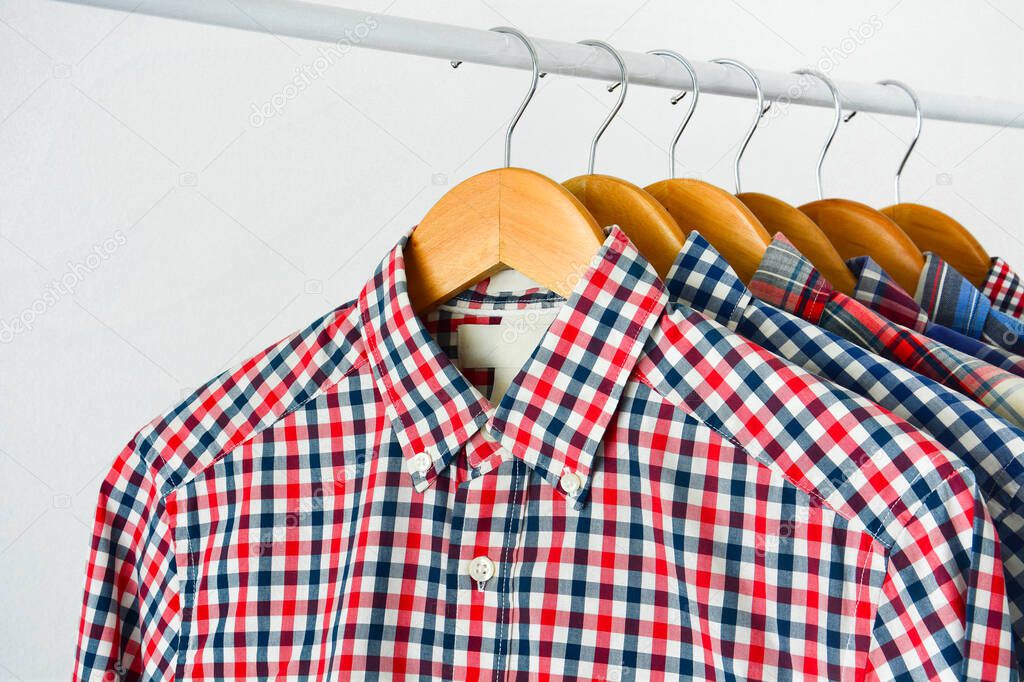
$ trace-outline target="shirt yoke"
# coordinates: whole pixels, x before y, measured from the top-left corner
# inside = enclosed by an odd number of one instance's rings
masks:
[[[326,314],[304,329],[283,339],[209,381],[172,409],[153,420],[136,434],[129,447],[147,470],[162,498],[194,479],[225,455],[271,426],[362,366],[367,358],[360,335],[359,314],[353,301]]]

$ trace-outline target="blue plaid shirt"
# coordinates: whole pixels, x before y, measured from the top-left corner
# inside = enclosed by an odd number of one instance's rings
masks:
[[[1014,620],[1017,652],[1024,652],[1024,450],[1024,433],[965,396],[871,353],[850,342],[755,298],[728,264],[705,239],[693,231],[673,265],[666,282],[672,302],[699,311],[768,350],[817,375],[868,398],[928,433],[972,468],[983,491],[1000,536],[1011,611]]]
[[[933,322],[948,327],[972,337],[981,339],[1017,354],[1024,354],[1024,323],[994,308],[989,300],[957,271],[933,253],[925,253],[925,263],[915,296]]]

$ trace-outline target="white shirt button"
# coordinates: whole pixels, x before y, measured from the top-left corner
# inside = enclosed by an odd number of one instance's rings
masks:
[[[495,566],[492,560],[485,556],[480,556],[471,560],[469,564],[468,571],[471,578],[479,583],[485,583],[493,577],[495,573]]]
[[[485,426],[480,429],[480,432],[484,440],[491,443],[496,443],[497,441],[490,432],[486,426]]]
[[[572,496],[579,492],[582,485],[580,477],[575,472],[565,472],[560,479],[560,486],[566,494]]]
[[[422,452],[415,455],[412,461],[412,465],[415,471],[424,474],[430,470],[433,464],[430,456],[426,452]]]

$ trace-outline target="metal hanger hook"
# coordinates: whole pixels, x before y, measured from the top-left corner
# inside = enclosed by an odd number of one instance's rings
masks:
[[[915,110],[916,123],[913,138],[904,155],[897,169],[894,180],[895,197],[897,205],[901,202],[900,183],[903,170],[921,135],[923,124],[923,115],[919,99],[914,91],[904,82],[891,79],[877,80],[877,84],[897,87],[907,93],[911,99]],[[844,121],[849,122],[858,112],[852,111],[845,117]]]
[[[670,171],[669,178],[674,178],[676,174],[676,151],[679,141],[695,110],[699,98],[700,90],[696,69],[690,61],[677,52],[671,50],[657,49],[648,52],[648,54],[670,58],[678,62],[688,73],[692,82],[692,95],[688,109],[680,124],[674,134],[670,147]],[[687,93],[685,90],[669,99],[673,106],[683,99]]]
[[[819,200],[824,199],[823,186],[823,165],[828,151],[837,133],[842,117],[842,105],[839,90],[831,79],[818,70],[805,68],[796,70],[794,74],[810,76],[822,81],[827,87],[833,100],[835,116],[832,128],[819,154],[816,166],[816,177],[817,195]]]
[[[608,43],[598,40],[582,40],[578,44],[585,45],[602,49],[609,53],[617,63],[620,73],[620,82],[608,88],[610,92],[621,85],[616,103],[595,134],[591,143],[588,166],[588,174],[594,174],[597,144],[612,120],[614,119],[623,105],[628,88],[628,72],[624,59],[618,51]]]
[[[912,140],[900,162],[894,180],[894,184],[896,203],[900,204],[900,183],[903,170],[921,135],[923,124],[923,116],[919,99],[914,91],[906,84],[900,81],[891,79],[879,80],[879,84],[897,87],[907,93],[911,99],[915,110],[915,118],[916,122],[914,134]]]
[[[530,56],[532,67],[532,76],[529,89],[522,102],[510,121],[507,129],[505,138],[504,167],[508,169],[511,165],[511,141],[514,130],[525,110],[536,92],[540,75],[538,54],[530,39],[521,31],[513,27],[499,26],[489,30],[510,35],[518,39],[527,49]],[[452,68],[457,68],[462,62],[454,59],[451,63]]]
[[[747,132],[737,153],[734,164],[734,175],[735,193],[741,193],[740,162],[745,151],[764,114],[767,110],[764,104],[763,90],[759,79],[755,72],[745,64],[737,60],[726,58],[710,60],[717,64],[738,68],[750,78],[754,86],[757,103],[757,113]]]

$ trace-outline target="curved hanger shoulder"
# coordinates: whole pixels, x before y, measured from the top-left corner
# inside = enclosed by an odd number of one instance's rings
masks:
[[[604,239],[599,223],[567,189],[541,174],[521,168],[503,168],[478,174],[455,186],[434,205],[411,234],[405,252],[409,294],[416,313],[427,310],[504,267],[512,268],[567,298],[579,276],[589,265]]]
[[[881,212],[897,223],[901,228],[921,250],[934,252],[950,264],[976,286],[982,287],[991,265],[991,258],[980,244],[963,225],[947,214],[933,208],[914,203],[900,203],[881,209]]]
[[[630,238],[662,277],[666,276],[685,241],[685,235],[670,213],[656,199],[643,189],[625,180],[602,174],[590,174],[572,178],[563,184],[603,226],[618,225]]]
[[[775,197],[761,193],[748,192],[736,195],[756,216],[771,234],[782,233],[804,254],[836,289],[851,296],[857,281],[834,246],[818,225],[805,213],[788,203]]]
[[[855,201],[843,199],[823,199],[798,207],[819,226],[843,259],[864,255],[870,256],[896,280],[903,288],[912,293],[916,290],[924,262],[922,252],[894,221],[873,208]]]
[[[667,179],[644,188],[665,207],[686,234],[695,229],[714,246],[744,281],[749,281],[757,269],[770,242],[770,235],[754,214],[734,195],[723,189],[709,183],[692,179]]]

